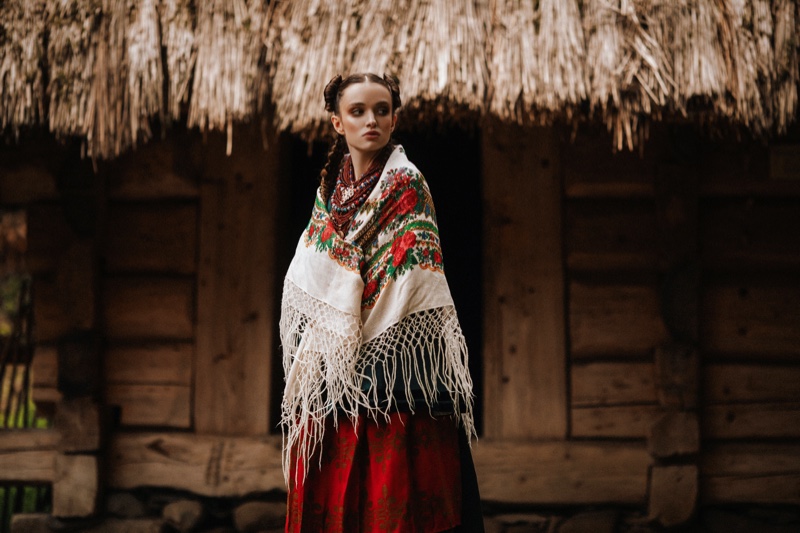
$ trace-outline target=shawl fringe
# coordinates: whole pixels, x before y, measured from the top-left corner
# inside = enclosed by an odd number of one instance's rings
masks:
[[[472,383],[468,368],[468,349],[453,306],[433,308],[408,315],[367,343],[360,344],[360,320],[314,298],[287,279],[285,283],[280,324],[284,355],[283,364],[286,382],[282,404],[283,462],[284,477],[288,485],[293,460],[296,472],[305,478],[309,459],[321,449],[327,417],[344,414],[357,426],[360,413],[376,420],[381,416],[387,421],[391,412],[403,406],[412,412],[425,406],[432,416],[443,405],[460,421],[469,437],[475,436]]]

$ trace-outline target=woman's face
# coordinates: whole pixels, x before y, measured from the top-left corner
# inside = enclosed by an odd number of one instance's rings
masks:
[[[335,130],[345,138],[351,153],[372,158],[388,143],[396,123],[397,117],[392,111],[391,95],[388,89],[380,84],[366,81],[348,86],[340,97],[338,114],[334,114],[331,119]]]

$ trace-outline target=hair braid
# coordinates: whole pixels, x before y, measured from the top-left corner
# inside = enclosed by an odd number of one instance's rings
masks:
[[[341,164],[345,154],[346,143],[341,135],[337,135],[328,153],[326,162],[320,173],[320,185],[323,202],[327,202],[333,192]]]

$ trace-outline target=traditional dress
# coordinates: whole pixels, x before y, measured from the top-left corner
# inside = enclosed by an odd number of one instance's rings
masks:
[[[400,146],[390,147],[375,160],[379,163],[359,180],[348,179],[347,159],[329,206],[318,192],[310,221],[299,242],[285,280],[280,325],[286,382],[282,406],[284,437],[284,473],[289,486],[287,532],[372,532],[433,533],[471,525],[481,530],[480,516],[468,438],[474,434],[472,411],[473,392],[467,364],[467,350],[444,273],[435,213],[427,183]],[[348,213],[344,203],[355,196],[359,204]]]

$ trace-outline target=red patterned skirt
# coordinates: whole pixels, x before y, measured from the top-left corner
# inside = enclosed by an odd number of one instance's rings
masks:
[[[291,472],[286,533],[371,533],[375,532],[428,533],[449,531],[459,525],[462,519],[462,468],[459,446],[459,430],[453,417],[432,417],[426,414],[392,413],[389,423],[361,417],[356,428],[347,417],[340,417],[338,431],[330,421],[324,434],[320,469],[318,454],[309,460],[308,474],[305,480],[295,484],[295,472]]]

